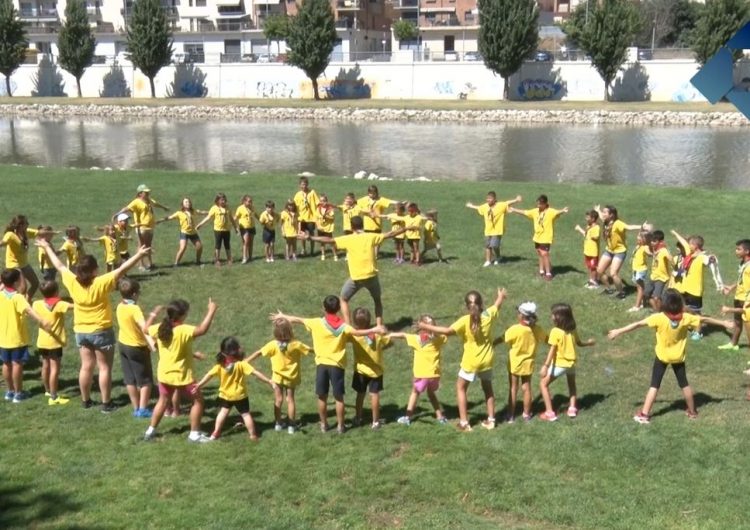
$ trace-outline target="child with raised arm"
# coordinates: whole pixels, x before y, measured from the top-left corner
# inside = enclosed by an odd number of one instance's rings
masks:
[[[161,223],[171,220],[177,220],[179,224],[179,246],[174,261],[174,267],[179,266],[181,260],[186,250],[188,240],[192,243],[195,249],[195,261],[197,265],[201,265],[201,259],[203,246],[195,224],[195,217],[198,215],[208,215],[208,211],[198,209],[194,208],[193,204],[190,198],[184,197],[181,202],[181,209],[156,222]]]
[[[259,216],[255,211],[253,205],[253,198],[249,195],[244,195],[241,200],[241,203],[235,211],[234,218],[239,227],[240,235],[242,239],[242,254],[243,252],[242,264],[246,264],[252,261],[253,247],[253,241],[256,234],[255,222]]]
[[[208,442],[212,439],[200,431],[200,423],[204,408],[204,401],[201,392],[195,389],[195,381],[193,365],[193,358],[206,358],[200,352],[193,352],[193,340],[208,333],[218,306],[209,298],[206,316],[198,327],[184,323],[190,307],[186,300],[177,299],[169,303],[165,309],[165,316],[159,324],[153,324],[162,310],[161,306],[154,307],[142,330],[155,341],[159,357],[157,371],[159,398],[153,412],[149,426],[144,435],[144,441],[152,440],[156,435],[156,430],[175,392],[179,392],[185,397],[193,401],[190,411],[190,432],[187,441],[201,443]]]
[[[66,397],[58,394],[60,365],[63,354],[63,350],[67,343],[65,328],[65,315],[74,305],[59,298],[59,286],[55,280],[44,280],[39,288],[44,299],[34,301],[31,308],[44,320],[50,323],[50,331],[40,328],[36,343],[39,354],[42,358],[41,376],[49,406],[68,404],[70,400]]]
[[[537,306],[534,302],[528,301],[518,305],[518,323],[511,326],[506,330],[504,336],[497,342],[504,342],[509,345],[508,366],[509,390],[507,419],[508,423],[514,423],[517,395],[520,386],[523,392],[523,410],[522,417],[526,422],[532,419],[532,403],[531,382],[538,345],[547,340],[547,334],[537,323]]]
[[[324,318],[303,318],[289,315],[279,312],[271,315],[271,320],[285,319],[294,324],[302,324],[311,333],[315,352],[316,374],[315,392],[318,398],[318,410],[321,432],[326,432],[328,428],[327,415],[327,401],[330,389],[334,395],[337,425],[337,431],[340,435],[345,432],[345,409],[344,404],[346,343],[351,335],[362,336],[383,331],[381,327],[364,330],[356,330],[347,324],[340,316],[341,305],[338,297],[330,295],[323,300]]]
[[[274,403],[275,431],[280,433],[285,427],[282,417],[281,407],[285,398],[287,405],[287,417],[286,426],[288,434],[294,434],[298,428],[296,417],[296,390],[301,382],[300,364],[301,356],[309,354],[312,350],[309,346],[295,339],[291,323],[284,318],[274,320],[273,325],[274,340],[268,342],[260,349],[248,357],[247,361],[251,362],[260,355],[271,359],[272,381],[277,384],[274,390]]]
[[[230,229],[239,235],[239,231],[234,218],[229,211],[227,198],[224,193],[217,193],[214,200],[214,204],[209,210],[205,218],[196,226],[196,231],[213,218],[214,238],[215,243],[214,252],[214,258],[216,266],[221,266],[220,256],[221,247],[224,247],[227,262],[228,266],[232,264],[231,242],[231,233]]]
[[[650,412],[656,398],[664,375],[668,367],[672,367],[686,402],[686,413],[689,419],[697,419],[697,412],[694,401],[693,392],[687,380],[685,361],[688,331],[699,329],[702,322],[714,324],[731,330],[734,324],[730,321],[723,321],[703,316],[691,314],[685,311],[683,299],[679,292],[673,289],[668,289],[664,292],[661,306],[661,312],[653,314],[644,319],[608,332],[608,339],[613,340],[619,336],[642,327],[654,328],[656,335],[655,357],[652,370],[651,382],[642,407],[633,418],[637,423],[650,424]]]
[[[297,216],[295,220],[299,223],[295,228],[295,233],[298,231],[304,232],[311,236],[315,234],[316,225],[315,220],[315,213],[317,209],[319,198],[316,191],[310,188],[308,176],[301,176],[299,180],[299,189],[293,197],[293,201],[296,207]],[[311,240],[310,245],[310,254],[312,255],[314,251],[314,244]],[[305,243],[303,240],[302,247],[302,256],[306,253]]]
[[[38,264],[43,281],[52,281],[56,280],[56,274],[57,272],[54,266],[46,254],[46,251],[41,247],[37,247],[38,257]],[[51,242],[53,234],[55,234],[51,226],[40,226],[39,228],[40,232],[38,238],[44,239],[48,242]]]
[[[604,287],[603,294],[616,294],[619,299],[623,299],[627,296],[624,291],[624,286],[619,274],[627,254],[627,245],[626,236],[628,231],[645,229],[644,225],[631,225],[627,224],[619,218],[617,208],[611,205],[601,207],[598,205],[593,208],[599,215],[603,223],[603,236],[605,243],[605,249],[600,258],[597,273],[599,277],[600,284]]]
[[[296,251],[298,230],[298,224],[297,207],[294,201],[290,199],[286,203],[285,208],[280,215],[280,220],[282,235],[285,241],[285,260],[297,261]]]
[[[42,228],[38,229],[30,228],[28,218],[24,215],[15,215],[6,227],[5,232],[0,240],[0,247],[5,247],[5,269],[18,268],[22,274],[22,281],[18,288],[19,292],[25,295],[30,302],[39,286],[39,281],[28,259],[29,238],[34,238],[40,236],[51,235],[55,233]]]
[[[393,200],[380,196],[377,185],[369,185],[367,191],[367,195],[361,198],[357,202],[357,206],[364,221],[363,230],[367,233],[376,233],[378,234],[382,232],[382,224],[381,217],[384,213],[386,209],[398,201]]]
[[[274,201],[268,200],[265,204],[265,208],[259,217],[259,223],[263,226],[262,238],[264,245],[265,262],[269,263],[274,261],[275,246],[276,230],[276,226],[279,222],[280,218],[279,214],[275,212],[275,205]]]
[[[151,351],[155,350],[155,345],[152,338],[144,333],[145,322],[143,314],[137,303],[140,292],[140,283],[133,278],[125,277],[118,282],[118,289],[122,298],[116,309],[116,316],[119,330],[118,337],[118,343],[124,383],[133,408],[133,417],[140,418],[150,418],[152,414],[149,404],[153,382],[153,373],[151,359]]]
[[[115,232],[117,241],[117,248],[120,259],[120,261],[125,261],[130,257],[129,248],[129,241],[132,239],[130,235],[133,226],[129,224],[129,215],[126,213],[121,213],[115,216],[114,221]],[[97,230],[103,231],[105,227],[97,227]]]
[[[502,238],[504,234],[505,216],[511,206],[517,203],[521,202],[522,198],[519,194],[515,199],[498,202],[495,191],[489,191],[486,197],[485,204],[477,206],[470,202],[466,202],[466,207],[475,210],[484,220],[485,254],[485,261],[483,265],[485,267],[492,265],[499,265],[500,261],[500,249]]]
[[[550,207],[547,195],[540,195],[537,199],[536,204],[536,208],[525,210],[521,210],[510,207],[510,212],[522,215],[531,220],[533,224],[533,241],[538,257],[539,275],[546,280],[552,280],[552,268],[550,256],[550,252],[554,237],[554,224],[560,215],[567,213],[569,210],[567,206],[559,210]]]
[[[337,209],[341,210],[342,214],[342,229],[344,234],[347,235],[352,233],[351,222],[351,218],[355,216],[359,216],[361,212],[357,204],[355,193],[349,192],[345,195],[344,202],[341,204],[336,206]]]
[[[419,334],[395,333],[389,333],[388,338],[393,339],[405,339],[407,344],[413,351],[414,356],[413,365],[413,375],[412,388],[404,416],[399,417],[397,423],[404,425],[410,425],[420,396],[423,392],[427,392],[428,398],[434,409],[437,421],[441,424],[446,424],[447,420],[435,392],[439,389],[441,372],[440,365],[441,350],[447,341],[447,336],[420,330]],[[421,315],[418,321],[435,326],[436,322],[431,315]]]
[[[109,272],[113,271],[116,267],[118,258],[116,233],[113,225],[105,225],[103,228],[104,235],[95,238],[85,237],[81,237],[80,240],[88,242],[99,242],[104,252],[104,261],[106,265],[106,271]]]
[[[3,374],[6,384],[5,400],[19,403],[28,398],[28,394],[23,391],[23,366],[28,361],[30,341],[27,323],[25,318],[27,315],[39,323],[42,328],[49,333],[53,331],[51,322],[47,321],[31,307],[26,297],[17,291],[23,281],[20,269],[4,269],[0,275],[0,359],[3,364]]]
[[[406,205],[400,202],[395,204],[395,211],[391,213],[379,216],[390,221],[390,226],[392,231],[400,230],[404,229],[406,225],[405,221],[406,215]],[[394,263],[399,264],[404,263],[404,245],[406,236],[403,232],[394,237],[395,253]]]
[[[144,246],[150,249],[152,248],[155,224],[154,207],[158,207],[165,211],[169,211],[168,207],[158,202],[150,195],[151,191],[149,187],[145,184],[140,184],[137,188],[137,196],[128,204],[112,216],[112,222],[120,218],[121,214],[131,213],[133,217],[133,226],[136,230],[139,242],[139,246]],[[143,270],[153,270],[153,263],[151,255],[149,252],[142,261]]]
[[[321,194],[319,198],[319,202],[316,209],[315,219],[318,236],[332,238],[335,224],[335,215],[336,207],[330,203],[326,194]],[[329,245],[321,244],[321,260],[326,260],[326,247],[330,247],[331,253],[334,261],[338,260],[336,245]]]
[[[487,411],[487,419],[480,424],[484,428],[490,430],[495,428],[495,402],[492,381],[492,370],[494,358],[494,334],[493,327],[506,294],[505,289],[498,288],[495,302],[485,310],[480,292],[472,291],[467,293],[464,300],[468,314],[460,318],[449,327],[436,326],[420,321],[417,326],[421,330],[448,336],[456,335],[463,341],[463,353],[456,385],[459,420],[457,427],[459,431],[468,432],[472,430],[468,417],[468,408],[467,391],[470,383],[479,379],[484,393]]]
[[[650,245],[651,243],[651,236],[650,232],[640,231],[636,237],[636,248],[633,254],[631,266],[632,270],[632,280],[636,288],[636,302],[627,312],[637,312],[644,308],[645,304],[645,290],[648,279],[648,270],[649,268],[648,259],[651,255]]]
[[[434,249],[436,251],[439,263],[447,263],[442,254],[442,248],[438,231],[438,214],[437,210],[432,209],[425,212],[426,220],[424,224],[424,244],[422,252],[422,259],[424,259],[425,254],[429,251]]]
[[[65,231],[65,239],[62,245],[57,251],[57,253],[63,253],[66,257],[66,265],[68,269],[73,270],[78,264],[82,255],[84,255],[84,250],[80,235],[80,230],[78,226],[70,225]]]
[[[583,244],[584,264],[588,272],[589,277],[585,287],[589,289],[595,289],[599,287],[597,269],[599,258],[599,245],[601,233],[601,228],[599,224],[599,214],[594,210],[590,210],[585,213],[586,228],[576,225],[575,230],[583,236]]]
[[[218,401],[219,411],[216,418],[213,432],[209,440],[217,440],[220,436],[223,425],[232,409],[235,408],[240,414],[251,441],[257,441],[258,437],[250,410],[246,381],[247,376],[251,375],[268,384],[276,391],[278,389],[277,385],[264,375],[253,368],[248,361],[243,359],[243,353],[237,338],[229,336],[223,339],[220,345],[220,351],[216,356],[216,363],[197,384],[193,385],[190,391],[193,396],[200,396],[200,389],[213,377],[219,376],[219,396]]]
[[[575,366],[577,362],[576,347],[594,346],[595,342],[593,338],[583,342],[579,337],[571,306],[564,303],[553,304],[551,310],[553,327],[548,336],[549,351],[540,371],[541,378],[540,387],[546,411],[538,417],[542,420],[552,422],[558,419],[553,407],[552,400],[549,388],[550,384],[563,375],[566,376],[570,396],[566,415],[570,418],[576,418],[578,414],[576,381],[575,376]]]

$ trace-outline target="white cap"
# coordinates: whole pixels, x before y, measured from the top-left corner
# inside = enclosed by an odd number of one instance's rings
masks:
[[[121,213],[116,217],[117,221],[124,221],[128,219],[129,217],[130,216],[126,213]]]
[[[521,315],[526,316],[536,316],[537,309],[537,305],[533,302],[527,300],[518,306],[518,311]]]

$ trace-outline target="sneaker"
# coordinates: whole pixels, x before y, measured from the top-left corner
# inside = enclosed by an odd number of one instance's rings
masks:
[[[515,419],[513,415],[507,415],[505,419],[507,424],[513,424],[515,421]]]
[[[609,288],[606,288],[599,292],[600,295],[610,295],[614,294],[615,291],[613,289]]]
[[[242,265],[243,263],[243,265],[248,263],[250,261],[247,259],[243,259],[241,263]]]
[[[557,416],[554,412],[545,412],[539,415],[539,419],[543,421],[552,422],[557,421],[558,417]]]
[[[523,413],[522,417],[525,422],[530,422],[532,419],[532,414],[529,414]]]
[[[336,262],[338,261],[338,256],[339,255],[335,254],[333,256],[333,261]]]
[[[325,261],[326,259],[325,254],[321,254],[321,261]]]
[[[733,344],[730,342],[717,347],[717,349],[721,350],[738,351],[740,346]]]
[[[641,424],[650,424],[650,416],[646,414],[641,411],[639,411],[634,417],[633,415],[633,420]]]
[[[346,431],[346,427],[342,425],[341,426],[337,426],[337,434],[341,435],[345,433]]]
[[[274,261],[275,263],[275,259],[276,258],[273,257],[269,258],[269,261],[273,263]]]
[[[566,413],[569,418],[576,418],[578,414],[578,409],[575,407],[571,407],[573,406],[569,407],[568,406],[567,412],[568,413]]]
[[[449,420],[444,416],[442,417],[437,419],[438,424],[443,425],[447,425],[449,422]]]
[[[267,258],[265,259],[266,263],[270,263],[271,262],[270,258]]]
[[[552,274],[548,273],[544,275],[544,279],[547,281],[551,281],[553,278]]]
[[[148,433],[149,432],[144,433],[143,440],[144,441],[151,441],[155,439],[157,435],[155,430],[154,432]]]
[[[642,309],[640,307],[634,306],[627,309],[628,314],[629,313],[633,313],[638,312]]]
[[[47,398],[51,397],[51,393],[49,391],[45,391],[45,397],[49,397]]]
[[[12,401],[14,396],[14,392],[12,391],[6,391],[4,395],[4,399],[7,401]]]
[[[485,261],[483,265],[483,267],[487,267],[491,266],[491,262],[489,261]]]
[[[208,443],[212,441],[213,441],[211,437],[206,435],[203,433],[199,433],[198,435],[194,437],[188,436],[188,441],[194,443]]]
[[[20,403],[25,400],[29,398],[29,394],[23,391],[19,392],[17,392],[13,395],[13,399],[12,402],[15,403]]]
[[[359,427],[362,426],[363,422],[361,418],[354,417],[352,421],[352,425],[355,427]]]
[[[702,340],[703,336],[703,334],[697,331],[692,331],[690,334],[690,339],[693,341],[698,341]]]
[[[282,432],[284,428],[284,425],[280,423],[276,423],[274,427],[274,431],[277,432]]]
[[[55,405],[64,405],[69,403],[70,399],[59,395],[54,399],[51,397],[48,398],[48,405],[52,406]]]
[[[493,259],[492,265],[495,266],[499,265],[500,264],[500,260],[496,259],[494,261]]]
[[[137,410],[138,413],[136,417],[141,418],[151,418],[152,416],[152,412],[150,409],[146,408],[142,408]]]
[[[215,431],[210,435],[210,439],[213,441],[214,441],[220,438],[220,431]]]
[[[95,404],[93,400],[89,399],[88,400],[82,401],[82,406],[84,409],[88,409],[92,408]]]
[[[374,430],[378,430],[384,425],[379,421],[377,422],[373,422],[371,426],[371,429]]]
[[[615,297],[621,300],[627,298],[628,295],[623,291],[622,292],[618,292]]]
[[[321,433],[326,433],[329,429],[329,427],[327,423],[319,423],[319,426]]]
[[[402,416],[397,419],[397,423],[403,425],[409,426],[411,423],[411,421],[409,417],[407,416]]]
[[[459,421],[457,425],[457,429],[461,432],[470,432],[473,430],[469,423],[465,422]]]
[[[110,402],[106,403],[102,403],[101,408],[101,412],[105,414],[108,414],[115,411],[118,408],[115,404],[110,401]]]
[[[686,414],[689,420],[694,420],[698,419],[698,415],[697,411],[692,412],[688,410],[686,410]]]
[[[288,434],[292,435],[295,434],[296,430],[297,430],[295,425],[291,424],[289,426],[288,424],[287,430]]]
[[[489,418],[481,422],[481,427],[487,430],[492,430],[495,428],[496,422],[495,418]]]

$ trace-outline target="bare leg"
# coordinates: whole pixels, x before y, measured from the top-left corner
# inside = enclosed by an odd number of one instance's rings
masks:
[[[557,378],[548,373],[548,375],[543,378],[540,383],[540,389],[545,406],[545,412],[549,414],[554,414],[553,406],[549,389],[549,385]]]
[[[126,385],[126,389],[132,406],[134,410],[139,410],[139,393],[137,387],[134,385]]]
[[[241,415],[244,424],[248,432],[249,436],[251,440],[257,440],[257,433],[256,433],[254,421],[250,413],[246,413]]]
[[[622,266],[623,260],[619,259],[614,259],[611,264],[609,271],[612,279],[618,292],[623,292],[623,284],[622,280],[619,275],[620,270]]]
[[[321,424],[327,426],[327,403],[328,395],[327,394],[323,395],[318,395],[318,408],[319,420]]]
[[[351,318],[349,308],[349,304],[348,300],[347,300],[342,297],[340,300],[340,307],[343,318],[346,324],[351,325]]]
[[[642,412],[647,415],[649,415],[654,402],[658,393],[658,388],[650,387],[647,392],[642,409]]]
[[[193,404],[190,411],[190,426],[192,431],[200,431],[200,424],[203,412],[204,406],[204,402],[202,394],[199,393],[194,396]]]
[[[50,394],[56,396],[58,392],[58,388],[60,365],[60,358],[49,358],[49,376],[48,383],[49,385],[48,390]]]
[[[296,423],[296,411],[295,388],[286,388],[287,416],[288,420],[292,423]]]
[[[467,391],[469,382],[461,378],[458,378],[456,384],[457,399],[457,403],[459,414],[459,420],[463,423],[468,424],[467,397]]]
[[[21,268],[22,275],[25,281],[26,289],[25,293],[28,300],[31,301],[33,297],[39,286],[39,281],[33,269],[28,265]]]
[[[276,386],[274,390],[274,415],[276,424],[281,424],[282,419],[281,416],[281,406],[283,402],[283,398],[282,391],[281,387]]]
[[[139,398],[140,396],[139,404],[139,408],[145,409],[148,408],[149,403],[151,395],[151,386],[152,385],[148,384],[143,386],[139,389]]]
[[[223,425],[230,412],[230,409],[226,407],[221,407],[217,415],[215,422],[214,430],[212,436],[219,438]],[[194,429],[190,428],[193,430],[198,430]]]
[[[370,393],[372,413],[372,423],[375,424],[379,422],[380,418],[379,412],[380,402],[380,394],[376,392],[372,392],[374,393]]]
[[[439,420],[445,417],[442,408],[436,395],[434,390],[428,389],[427,392],[428,397],[434,409],[436,414],[436,418]]]
[[[531,376],[521,376],[521,384],[523,395],[523,412],[524,416],[529,417],[531,416],[532,402],[531,383]]]
[[[419,398],[419,394],[416,390],[412,389],[407,405],[406,410],[406,416],[410,418],[412,417],[416,407]]]
[[[488,419],[495,419],[495,399],[494,392],[491,380],[482,380],[481,385],[485,396],[487,412]]]
[[[516,399],[518,387],[518,377],[513,375],[514,374],[508,373],[508,389],[508,399],[507,414],[509,418],[513,418],[515,416],[516,404]]]
[[[113,361],[114,348],[113,346],[102,350],[94,350],[99,373],[98,376],[100,390],[102,398],[102,403],[109,403],[111,398],[111,390],[112,384],[111,377],[111,373]]]
[[[577,390],[576,385],[575,374],[566,373],[569,392],[570,396],[569,407],[577,409]]]
[[[96,359],[93,351],[86,347],[81,347],[79,350],[81,361],[81,367],[79,373],[79,387],[82,401],[86,402],[90,399],[91,389],[93,378],[93,372],[96,361]]]
[[[365,392],[357,392],[356,396],[355,405],[355,419],[361,423],[363,414],[363,405],[365,396]]]
[[[3,363],[2,367],[3,377],[6,383],[9,392],[14,392],[16,391],[12,375],[12,371],[10,363]]]
[[[152,416],[150,423],[150,427],[154,429],[158,426],[164,414],[171,399],[171,395],[167,394],[160,394],[157,402],[154,408]]]
[[[345,414],[345,406],[343,396],[334,396],[335,402],[336,413],[338,429],[340,430],[344,428]]]
[[[42,358],[41,376],[44,388],[45,388],[45,392],[51,393],[50,384],[50,373],[51,357],[46,357],[46,356]]]
[[[23,388],[23,364],[16,362],[12,362],[12,377],[14,386],[17,392],[21,392]]]
[[[689,385],[681,389],[686,402],[686,407],[689,414],[696,414],[695,402],[694,401],[694,395],[691,387]]]
[[[187,244],[187,240],[181,239],[179,243],[178,249],[175,258],[174,265],[178,265],[185,253]]]

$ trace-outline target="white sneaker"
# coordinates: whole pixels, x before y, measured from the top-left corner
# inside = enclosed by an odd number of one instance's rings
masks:
[[[628,313],[632,313],[640,311],[641,308],[636,306],[633,306],[627,310]]]
[[[282,432],[284,428],[284,426],[280,423],[276,423],[274,427],[275,432]]]
[[[203,433],[199,433],[197,436],[193,437],[189,435],[188,437],[188,441],[194,443],[209,443],[213,441],[211,437]]]
[[[489,267],[492,263],[489,261],[485,261],[483,265],[483,267]]]
[[[241,263],[243,264],[247,264],[248,263],[248,259],[243,259]]]
[[[493,262],[493,266],[494,265],[496,266],[500,264],[500,261],[497,259],[496,258]]]
[[[406,425],[409,426],[411,422],[410,418],[407,416],[402,416],[397,419],[397,423],[402,425]]]
[[[296,430],[295,426],[293,425],[289,425],[287,428],[287,430],[288,434],[292,435],[295,434]]]

